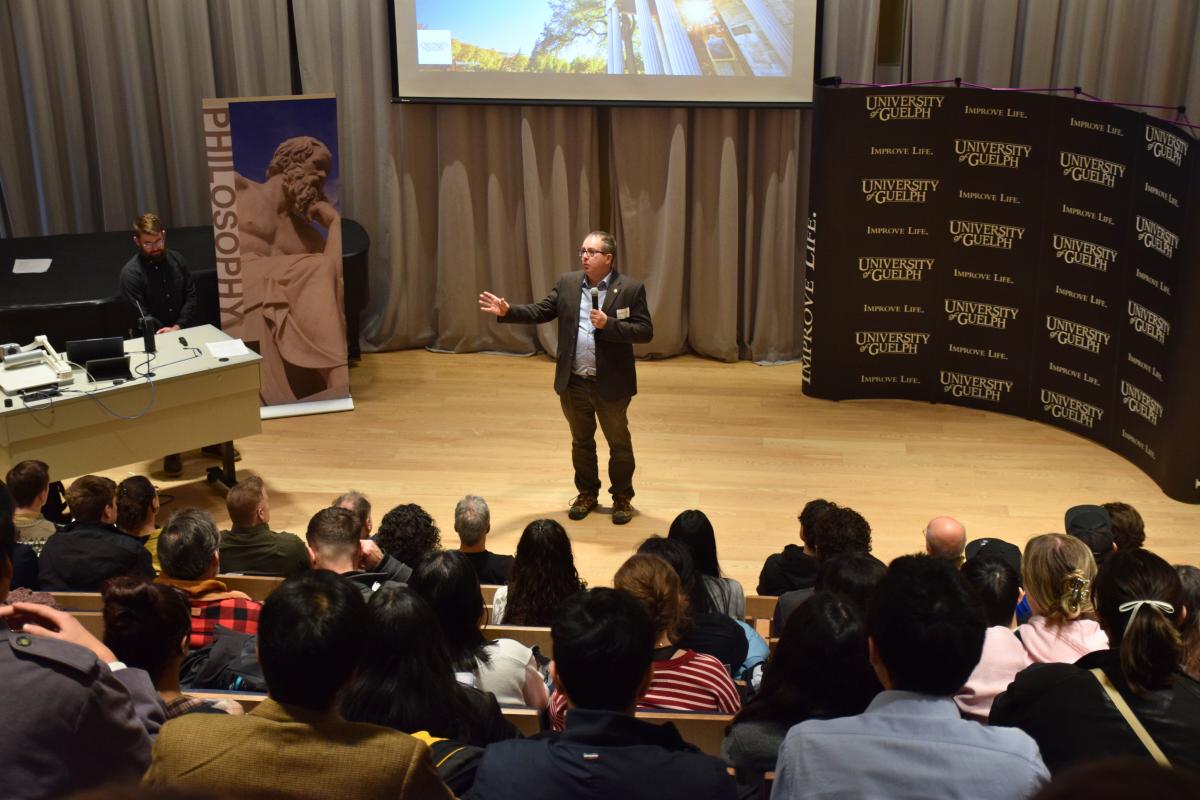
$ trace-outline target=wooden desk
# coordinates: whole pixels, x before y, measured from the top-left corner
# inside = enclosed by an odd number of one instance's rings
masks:
[[[204,349],[205,343],[229,340],[225,334],[209,324],[155,337],[157,352],[148,364],[154,378],[136,377],[146,372],[142,339],[125,341],[125,352],[131,354],[131,369],[136,378],[116,386],[112,381],[90,382],[81,369],[75,371],[75,384],[64,388],[64,395],[28,405],[16,398],[12,408],[0,408],[0,469],[5,471],[26,458],[48,462],[55,477],[67,478],[257,434],[262,430],[259,411],[260,357],[252,352],[220,362]],[[234,478],[231,458],[226,460],[224,480],[231,485]],[[200,352],[183,347],[180,336]]]

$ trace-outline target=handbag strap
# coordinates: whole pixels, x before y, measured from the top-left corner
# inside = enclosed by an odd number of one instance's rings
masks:
[[[1149,753],[1160,766],[1171,767],[1170,762],[1137,717],[1103,670],[1099,668],[1094,668],[1089,671],[1097,680],[1108,695],[1119,712]]]

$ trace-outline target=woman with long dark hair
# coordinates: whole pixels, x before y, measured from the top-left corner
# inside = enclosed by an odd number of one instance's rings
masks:
[[[1120,755],[1150,756],[1155,748],[1173,766],[1200,768],[1200,685],[1182,670],[1183,647],[1179,629],[1185,614],[1185,596],[1178,573],[1165,560],[1143,548],[1116,552],[1106,559],[1096,578],[1093,600],[1099,620],[1108,637],[1110,648],[1089,653],[1072,664],[1034,664],[1018,674],[1011,686],[994,701],[989,723],[1019,727],[1036,740],[1047,767],[1054,773],[1085,760]],[[1119,710],[1116,700],[1122,700],[1149,738],[1144,742]]]
[[[574,593],[586,589],[586,583],[580,579],[573,557],[571,542],[563,526],[555,520],[540,519],[527,524],[517,545],[512,572],[508,584],[499,588],[493,599],[492,619],[496,623],[527,626],[549,626],[553,616],[563,600]]]
[[[692,509],[680,513],[671,524],[667,538],[683,543],[689,550],[696,570],[702,577],[704,587],[709,597],[708,605],[712,611],[724,614],[739,621],[745,617],[745,594],[742,585],[734,579],[722,576],[717,557],[717,550],[713,526],[703,511]]]
[[[811,597],[789,616],[773,656],[764,675],[761,687],[736,716],[722,745],[722,757],[739,770],[739,782],[774,769],[779,747],[791,726],[815,718],[826,719],[862,713],[882,688],[869,662],[866,627],[853,601],[837,593],[821,592]]]
[[[408,585],[429,604],[439,622],[451,661],[460,683],[493,693],[501,705],[524,705],[539,709],[545,707],[548,697],[547,687],[537,667],[536,659],[531,649],[512,639],[486,640],[482,632],[484,606],[477,574],[467,557],[459,551],[439,551],[427,557],[417,565]]]
[[[519,734],[505,721],[494,695],[458,684],[438,620],[431,608],[416,592],[405,586],[389,584],[374,592],[366,606],[371,633],[355,676],[342,692],[339,704],[343,715],[347,720],[387,726],[410,734],[426,730],[430,735],[481,747]]]

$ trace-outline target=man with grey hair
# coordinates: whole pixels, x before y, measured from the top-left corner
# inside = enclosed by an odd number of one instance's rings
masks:
[[[178,588],[187,595],[192,609],[190,647],[196,649],[214,643],[216,625],[248,634],[257,634],[261,605],[242,592],[231,590],[217,578],[220,571],[219,547],[220,535],[213,519],[207,511],[194,508],[181,510],[170,517],[164,525],[158,541],[158,554],[162,572],[154,581]]]
[[[371,515],[372,507],[366,496],[355,490],[351,490],[334,499],[330,506],[348,509],[354,513],[361,527],[360,539],[370,539],[373,528],[373,519]]]
[[[959,568],[965,560],[966,534],[965,526],[954,518],[947,516],[938,516],[929,521],[924,531],[926,553],[933,557],[949,561]]]
[[[514,562],[514,557],[495,554],[486,549],[486,541],[490,528],[490,510],[485,500],[480,496],[468,495],[456,503],[454,528],[460,539],[460,551],[465,555],[476,571],[481,584],[507,584]]]

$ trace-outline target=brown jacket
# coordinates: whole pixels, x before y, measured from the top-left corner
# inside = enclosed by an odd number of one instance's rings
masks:
[[[432,766],[427,745],[410,736],[385,727],[345,721],[335,711],[319,712],[266,699],[246,716],[194,714],[182,716],[163,725],[153,749],[152,763],[142,782],[147,786],[180,785],[206,789],[234,797],[337,798],[341,800],[370,800],[386,798],[439,799],[452,797]]]

